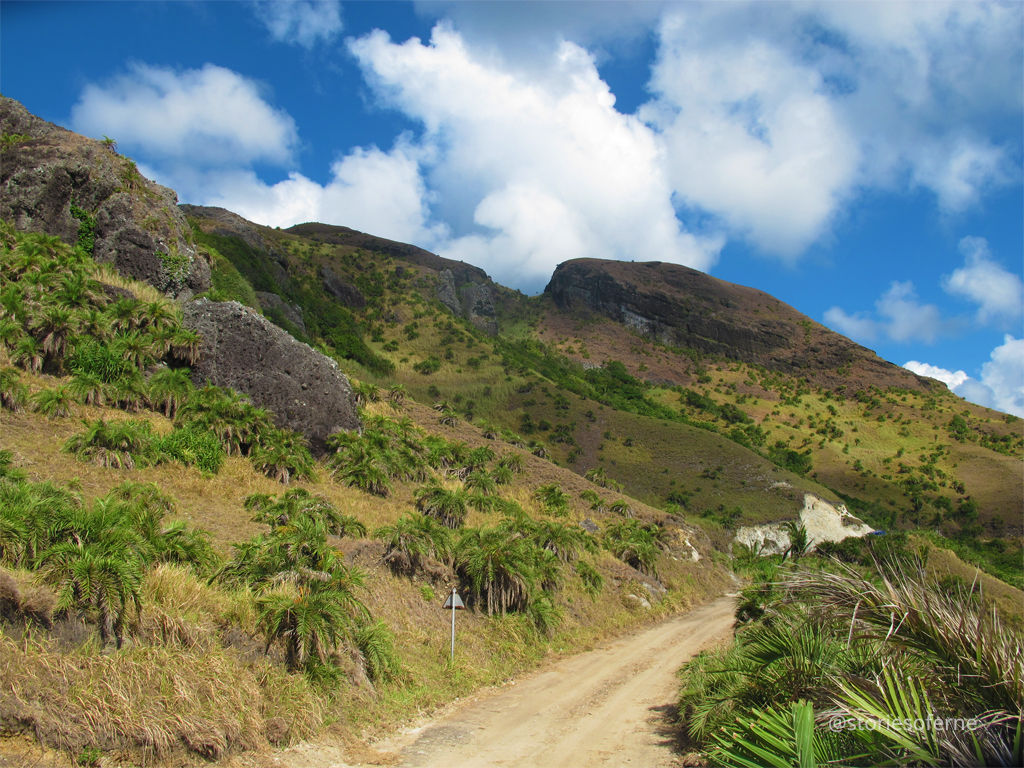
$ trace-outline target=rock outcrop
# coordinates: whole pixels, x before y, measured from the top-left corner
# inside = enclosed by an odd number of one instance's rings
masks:
[[[453,274],[450,269],[445,269],[440,272],[438,276],[437,291],[438,300],[448,308],[454,315],[462,315],[462,306],[457,294],[456,286]]]
[[[570,313],[582,311],[600,314],[649,339],[670,346],[697,350],[702,353],[762,365],[770,369],[814,378],[828,386],[855,384],[856,389],[861,379],[880,387],[892,385],[929,392],[934,382],[889,363],[867,349],[834,332],[763,291],[723,281],[684,266],[659,262],[639,263],[578,259],[558,265],[545,290],[560,311]],[[843,380],[854,369],[854,379]]]
[[[0,128],[6,136],[19,138],[4,148],[0,172],[0,217],[11,221],[20,230],[40,232],[55,236],[73,246],[84,223],[72,214],[72,204],[91,220],[95,237],[93,255],[97,262],[113,264],[123,274],[149,283],[161,291],[184,300],[210,287],[210,267],[191,244],[191,230],[178,210],[176,192],[141,177],[134,163],[103,143],[79,135],[34,116],[15,100],[0,97]]]
[[[822,542],[838,542],[851,537],[864,537],[875,529],[849,513],[844,505],[833,505],[811,494],[805,494],[803,507],[799,515],[799,523],[806,529],[808,540],[808,551],[812,551]],[[740,527],[733,541],[756,550],[763,556],[784,554],[791,546],[791,539],[784,523]]]
[[[301,306],[297,305],[289,305],[276,294],[267,292],[257,291],[255,293],[265,314],[271,310],[278,310],[283,314],[284,318],[296,326],[305,334],[307,330],[304,323]]]
[[[350,308],[364,308],[367,300],[359,289],[347,283],[339,277],[330,267],[323,265],[319,271],[324,289],[338,300],[343,305]]]
[[[486,284],[477,282],[470,282],[462,290],[462,304],[465,315],[475,327],[491,336],[496,336],[498,332],[498,326],[490,288]]]
[[[444,269],[439,273],[436,292],[438,298],[454,315],[464,317],[480,330],[492,336],[497,335],[498,325],[490,287],[487,282],[472,280],[460,286],[452,269]]]
[[[203,339],[198,363],[192,369],[193,382],[198,386],[211,382],[216,385],[231,387],[249,396],[254,404],[274,411],[276,425],[300,432],[306,436],[315,455],[327,453],[326,437],[339,431],[357,429],[359,422],[349,381],[332,360],[295,339],[256,312],[236,302],[214,302],[201,299],[184,304],[184,324],[201,335]]]

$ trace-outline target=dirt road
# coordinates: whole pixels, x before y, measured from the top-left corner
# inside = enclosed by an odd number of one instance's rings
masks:
[[[410,768],[470,768],[481,766],[563,768],[634,765],[646,768],[674,765],[676,757],[671,748],[672,738],[668,728],[668,711],[677,689],[675,670],[700,650],[727,636],[733,623],[734,600],[726,597],[688,614],[675,618],[591,652],[569,658],[482,699],[467,704],[445,718],[415,732],[377,745],[377,749],[401,753],[401,765]]]

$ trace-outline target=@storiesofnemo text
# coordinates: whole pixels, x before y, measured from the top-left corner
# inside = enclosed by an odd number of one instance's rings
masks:
[[[982,722],[974,718],[943,718],[930,716],[926,718],[882,719],[847,716],[836,716],[829,719],[829,729],[834,732],[849,731],[894,731],[898,732],[953,731],[974,731],[982,726]]]

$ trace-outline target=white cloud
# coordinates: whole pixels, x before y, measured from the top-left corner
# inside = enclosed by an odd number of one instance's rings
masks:
[[[936,379],[947,385],[950,390],[954,390],[963,384],[969,378],[965,371],[961,370],[954,372],[948,370],[940,367],[912,360],[904,364],[903,367],[919,375]]]
[[[262,161],[282,164],[290,162],[299,137],[293,119],[283,111],[274,109],[263,99],[255,82],[232,71],[209,63],[199,69],[181,71],[135,63],[127,72],[102,85],[88,84],[72,109],[71,123],[74,130],[98,138],[105,135],[115,138],[123,149],[138,148],[147,154],[150,161],[173,160],[202,165],[234,165]]]
[[[736,3],[670,5],[659,24],[657,57],[649,86],[654,98],[638,113],[664,136],[673,188],[688,204],[717,215],[731,230],[769,252],[792,258],[826,235],[848,201],[868,189],[904,191],[917,187],[932,191],[942,212],[958,212],[978,203],[991,188],[1018,182],[1022,80],[1021,3],[844,3],[826,2],[810,4]]]
[[[1002,266],[990,258],[991,254],[986,239],[978,237],[964,237],[958,246],[965,259],[965,265],[943,279],[943,287],[949,293],[963,297],[979,305],[976,316],[978,323],[1008,322],[1018,318],[1024,311],[1024,285],[1018,276],[1005,270]]]
[[[980,381],[966,375],[964,371],[952,372],[946,369],[915,361],[910,361],[902,366],[916,373],[943,381],[954,393],[976,404],[1024,417],[1024,339],[1017,339],[1008,334],[1004,336],[1004,343],[992,351],[990,360],[981,366]]]
[[[855,340],[862,342],[872,342],[878,339],[882,328],[880,323],[864,312],[857,312],[853,314],[847,314],[841,307],[835,306],[824,312],[823,321],[826,326]]]
[[[256,16],[266,27],[275,41],[295,44],[309,50],[321,41],[327,43],[336,38],[343,28],[340,3],[335,0],[271,0],[267,2],[258,2],[254,3]]]
[[[897,342],[922,341],[931,345],[940,336],[950,332],[954,329],[956,323],[942,318],[939,308],[933,304],[920,304],[913,283],[894,281],[889,288],[875,304],[875,317],[861,311],[850,315],[839,307],[832,307],[824,313],[824,321],[828,326],[856,340],[871,341],[882,338]]]
[[[673,187],[688,204],[713,212],[729,223],[734,232],[745,236],[767,251],[795,257],[825,232],[841,201],[847,196],[859,165],[860,148],[841,120],[829,98],[822,93],[822,77],[773,41],[743,34],[732,38],[705,34],[717,24],[718,8],[699,20],[690,18],[691,11],[674,12],[661,21],[659,55],[649,87],[657,98],[639,113],[660,130],[667,147],[667,161]]]
[[[265,184],[250,171],[236,171],[204,177],[196,187],[197,201],[202,204],[225,207],[248,219],[270,226],[286,227],[310,221],[341,225],[397,241],[421,243],[428,247],[444,238],[446,231],[443,226],[429,223],[428,196],[419,173],[419,150],[402,137],[388,153],[375,147],[355,149],[332,165],[332,180],[327,185],[321,185],[298,173],[292,173],[287,179],[272,185]]]
[[[505,67],[491,57],[475,55],[450,26],[437,25],[428,45],[415,38],[398,45],[379,30],[348,44],[380,98],[425,125],[424,143],[437,152],[427,179],[440,200],[437,209],[455,229],[453,240],[439,247],[442,255],[470,260],[498,277],[521,285],[547,279],[556,263],[579,257],[662,260],[707,269],[716,261],[722,238],[684,232],[671,203],[672,191],[664,174],[662,148],[651,130],[638,119],[615,111],[614,97],[598,74],[591,56],[575,44],[563,43],[541,74],[528,75]]]

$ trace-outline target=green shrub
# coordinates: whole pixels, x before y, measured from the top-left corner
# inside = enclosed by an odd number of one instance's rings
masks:
[[[205,472],[216,474],[223,463],[225,455],[220,441],[215,433],[194,422],[189,422],[182,428],[175,430],[161,440],[160,450],[169,457],[187,466],[195,465]]]
[[[207,246],[207,250],[211,256],[211,281],[212,291],[216,296],[216,300],[227,301],[233,300],[257,309],[260,305],[252,286],[232,263],[211,246]]]
[[[72,374],[82,374],[98,378],[104,383],[114,383],[136,369],[131,361],[124,356],[119,354],[110,346],[102,344],[91,338],[84,338],[76,346],[71,358],[69,368]]]

